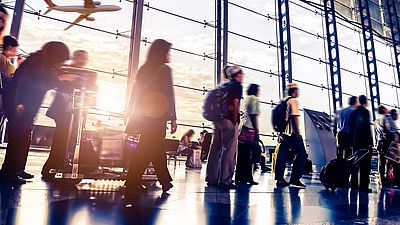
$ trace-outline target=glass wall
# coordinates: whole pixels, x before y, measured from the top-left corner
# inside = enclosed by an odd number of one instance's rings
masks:
[[[115,5],[121,7],[119,11],[94,13],[89,20],[84,20],[67,30],[63,30],[80,14],[62,12],[54,10],[43,16],[48,7],[44,1],[26,0],[26,6],[20,35],[21,51],[26,54],[38,50],[46,41],[57,40],[65,42],[72,50],[83,49],[89,52],[90,60],[88,67],[98,71],[98,103],[91,111],[90,121],[99,121],[123,127],[124,117],[126,88],[132,8],[132,3],[128,1],[105,1],[101,4]],[[169,1],[151,0],[145,3],[141,38],[140,65],[144,62],[150,42],[160,38],[165,39],[173,44],[171,67],[173,71],[179,128],[174,137],[178,138],[190,128],[194,128],[197,134],[204,128],[210,128],[212,124],[202,118],[202,105],[206,92],[215,86],[215,1],[185,1],[173,0]],[[270,117],[273,104],[279,102],[281,98],[278,42],[276,0],[235,0],[229,2],[228,46],[228,63],[242,66],[245,72],[244,89],[244,98],[249,84],[258,83],[261,88],[262,113],[260,123],[262,138],[266,144],[273,144]],[[331,101],[330,80],[323,13],[320,8],[298,1],[290,1],[290,12],[293,72],[293,81],[297,83],[301,90],[300,103],[302,108],[326,112],[330,115],[334,114]],[[353,0],[337,0],[336,8],[340,11],[337,26],[338,32],[344,105],[347,105],[347,98],[352,95],[369,94],[363,42],[359,25],[347,22],[344,18],[356,21],[358,15],[351,10],[357,3]],[[392,47],[388,41],[376,36],[375,43],[381,102],[390,107],[399,107],[399,88]],[[53,121],[44,115],[47,106],[51,103],[54,94],[51,90],[43,103],[43,108],[35,123],[49,125],[54,125]],[[382,2],[373,0],[373,10],[374,27],[383,26],[382,15],[375,13]],[[56,1],[60,5],[82,5],[82,0]],[[322,4],[322,0],[312,0],[316,4]],[[40,15],[34,15],[40,10]]]

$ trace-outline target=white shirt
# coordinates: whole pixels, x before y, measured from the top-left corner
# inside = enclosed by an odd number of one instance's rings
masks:
[[[260,113],[260,106],[259,100],[256,96],[252,95],[253,96],[248,96],[245,100],[245,119],[243,125],[251,129],[254,129],[253,125],[251,121],[250,115],[259,115]]]
[[[287,113],[286,117],[288,120],[289,121],[287,126],[285,130],[285,134],[290,135],[294,132],[293,125],[293,116],[300,116],[299,103],[297,99],[298,98],[292,98],[287,101]],[[284,99],[286,100],[288,97]]]

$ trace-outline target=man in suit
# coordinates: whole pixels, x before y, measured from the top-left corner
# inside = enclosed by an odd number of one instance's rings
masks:
[[[366,95],[360,95],[359,100],[360,106],[351,113],[350,118],[350,132],[351,144],[353,148],[353,153],[360,149],[368,149],[369,153],[358,163],[360,164],[358,169],[352,173],[351,178],[351,189],[369,193],[373,191],[369,187],[370,182],[369,177],[371,169],[371,161],[372,157],[371,148],[373,144],[373,141],[371,129],[370,112],[366,107],[368,106],[367,99]]]

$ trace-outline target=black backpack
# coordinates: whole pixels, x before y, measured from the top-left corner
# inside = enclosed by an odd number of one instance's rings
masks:
[[[287,112],[287,101],[293,97],[290,97],[285,100],[282,100],[272,111],[272,123],[273,129],[277,132],[284,132],[289,121],[290,120],[286,118]]]

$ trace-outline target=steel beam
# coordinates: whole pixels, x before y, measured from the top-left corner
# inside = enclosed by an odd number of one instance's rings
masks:
[[[223,41],[222,60],[222,65],[224,68],[227,64],[228,60],[228,29],[229,25],[228,16],[228,9],[229,5],[228,4],[228,0],[223,0]]]
[[[379,87],[377,67],[375,52],[373,36],[373,32],[370,13],[369,8],[369,0],[358,0],[359,4],[359,9],[361,24],[363,39],[364,49],[365,53],[366,65],[368,76],[371,105],[373,120],[377,119],[376,118],[376,112],[375,112],[378,107],[380,103]]]
[[[19,37],[20,29],[22,21],[23,13],[25,2],[25,0],[17,0],[15,3],[15,5],[12,22],[11,26],[10,35],[15,37],[17,40]]]
[[[331,80],[332,101],[334,112],[336,113],[338,109],[342,108],[342,90],[341,79],[340,62],[340,58],[337,31],[336,22],[336,18],[334,4],[334,0],[324,0],[324,10],[326,33],[326,37],[328,50],[329,60],[329,65]]]
[[[131,25],[130,48],[129,53],[128,76],[127,82],[126,99],[126,107],[128,106],[133,86],[133,83],[135,79],[135,75],[137,71],[139,62],[139,58],[141,38],[142,23],[143,15],[143,10],[144,0],[134,0],[133,3],[132,20]]]
[[[289,6],[289,0],[277,0],[278,4],[277,5],[278,9],[279,39],[280,62],[281,66],[281,79],[282,91],[284,97],[285,95],[285,91],[287,83],[292,83],[292,65],[291,52],[290,29]]]
[[[386,0],[386,5],[389,19],[389,23],[391,31],[392,40],[393,48],[395,56],[396,69],[398,78],[398,81],[397,86],[400,86],[400,26],[398,17],[396,9],[395,0]]]
[[[222,16],[222,0],[216,0],[216,41],[215,39],[216,45],[216,59],[215,64],[216,62],[215,70],[216,80],[216,84],[219,84],[221,81],[221,76],[222,68],[221,64],[222,54],[222,48],[221,44],[222,40],[222,22],[221,24]]]

